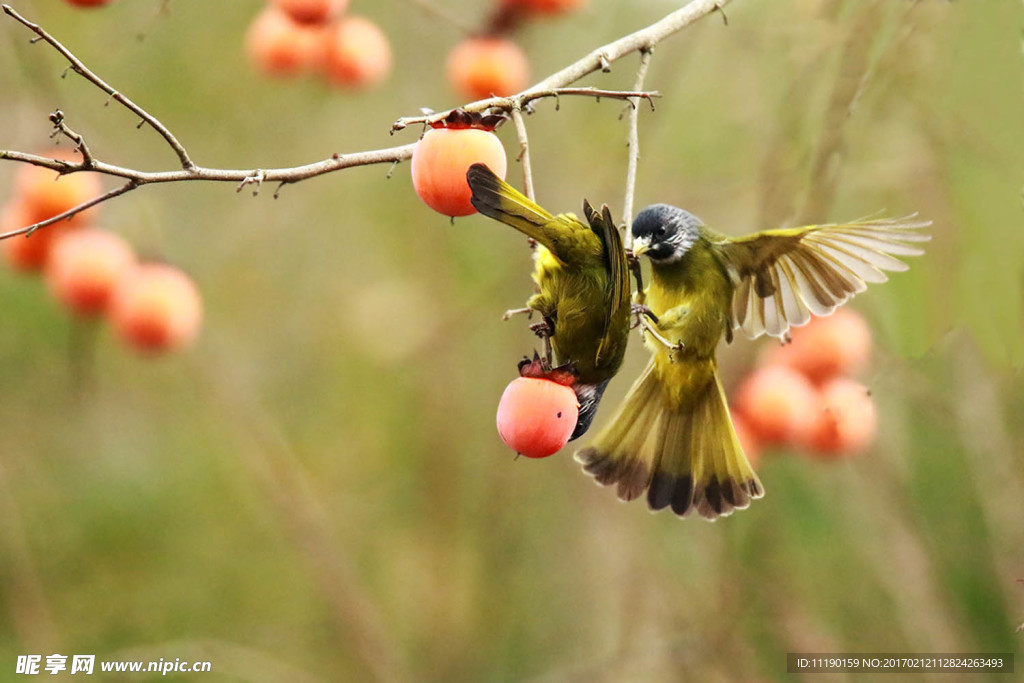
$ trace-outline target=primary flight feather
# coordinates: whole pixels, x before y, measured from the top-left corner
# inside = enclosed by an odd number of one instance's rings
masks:
[[[729,514],[763,495],[763,487],[747,460],[737,439],[717,370],[715,350],[723,334],[730,342],[735,328],[752,338],[765,334],[782,338],[790,326],[804,325],[812,315],[827,315],[871,282],[886,281],[885,271],[902,271],[908,267],[896,257],[922,254],[918,244],[930,238],[918,231],[931,223],[913,219],[881,219],[765,231],[734,239],[707,228],[696,216],[676,207],[658,203],[639,212],[632,227],[634,254],[648,256],[653,272],[644,298],[654,320],[644,340],[653,356],[607,426],[576,457],[601,485],[616,485],[619,498],[628,501],[645,494],[651,510],[670,508],[681,517],[695,512],[708,520]]]

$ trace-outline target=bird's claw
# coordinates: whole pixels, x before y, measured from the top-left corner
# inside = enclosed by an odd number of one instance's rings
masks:
[[[529,325],[529,329],[541,339],[549,339],[553,334],[553,327],[547,319],[532,323]]]
[[[669,360],[675,363],[675,353],[683,351],[686,347],[685,343],[681,340],[674,343],[667,338],[655,327],[649,322],[646,317],[640,316],[638,321],[643,331],[660,344],[668,351]]]
[[[631,325],[631,329],[634,329],[642,324],[641,318],[645,316],[650,320],[656,324],[658,323],[658,318],[648,306],[640,303],[631,303],[631,314],[636,316],[635,322]]]
[[[637,299],[642,302],[645,296],[642,270],[639,257],[634,254],[631,249],[626,250],[627,263],[627,267],[629,271],[633,276],[636,282],[637,287],[636,294]]]
[[[554,334],[554,322],[545,315],[542,320],[529,325],[529,329],[535,333],[543,342],[544,348],[544,355],[549,365],[553,363],[553,350],[551,340]]]

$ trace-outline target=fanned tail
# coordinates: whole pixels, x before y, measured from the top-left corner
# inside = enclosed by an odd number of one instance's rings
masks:
[[[722,387],[711,360],[682,362],[709,364],[707,368],[696,368],[709,379],[693,393],[678,400],[665,386],[652,359],[607,426],[596,436],[592,446],[577,452],[576,458],[600,485],[616,484],[618,497],[624,501],[634,500],[646,491],[648,506],[654,511],[669,507],[679,516],[686,516],[695,510],[702,517],[712,520],[748,506],[752,500],[763,495],[761,484],[745,457],[733,428]]]
[[[482,214],[506,224],[527,235],[554,252],[558,236],[551,229],[551,223],[556,220],[554,216],[498,177],[484,164],[472,164],[467,173],[467,181],[472,191],[471,203]]]

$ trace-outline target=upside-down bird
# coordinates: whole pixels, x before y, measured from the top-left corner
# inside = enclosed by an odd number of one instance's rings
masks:
[[[886,282],[886,271],[905,271],[908,266],[894,256],[915,256],[924,252],[914,244],[930,239],[917,230],[931,223],[908,218],[864,220],[852,223],[769,230],[733,239],[707,228],[696,216],[668,204],[655,204],[638,213],[632,226],[634,255],[646,255],[652,264],[651,281],[645,295],[651,319],[643,333],[652,357],[611,420],[576,458],[601,485],[617,484],[618,498],[629,501],[645,493],[649,507],[655,511],[669,507],[680,517],[694,512],[710,520],[748,506],[751,500],[763,496],[763,488],[738,443],[717,370],[715,350],[723,335],[731,342],[733,329],[739,329],[752,339],[765,334],[782,338],[790,326],[804,325],[814,315],[828,315],[871,282]]]
[[[570,213],[553,215],[500,179],[484,164],[473,164],[467,172],[467,179],[472,192],[472,204],[480,213],[513,227],[537,242],[533,278],[539,291],[527,301],[527,309],[539,313],[560,370],[571,372],[575,380],[572,385],[580,404],[579,418],[570,440],[583,435],[592,422],[601,398],[609,382],[621,366],[628,340],[631,303],[627,259],[620,235],[606,205],[598,213],[584,200],[583,210],[589,226]]]

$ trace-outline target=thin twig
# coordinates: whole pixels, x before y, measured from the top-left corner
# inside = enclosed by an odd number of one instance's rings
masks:
[[[598,101],[603,98],[623,100],[643,99],[649,101],[662,96],[658,91],[636,91],[606,90],[590,87],[560,87],[540,90],[535,86],[520,93],[506,97],[493,97],[466,104],[458,108],[465,111],[477,113],[489,110],[513,111],[517,108],[522,109],[532,101],[552,97],[557,99],[562,95],[591,97]],[[399,118],[392,126],[392,133],[401,130],[411,125],[425,125],[438,122],[446,118],[454,110],[447,110],[416,116]]]
[[[0,234],[0,240],[19,235],[31,236],[36,230],[69,218],[92,207],[135,189],[139,185],[133,180],[129,180],[126,184],[91,199],[73,208],[47,219],[25,227],[5,233]]]
[[[54,132],[51,136],[63,135],[75,143],[75,148],[79,151],[82,156],[82,164],[87,167],[92,167],[95,162],[92,152],[86,143],[83,136],[74,131],[66,124],[63,112],[57,108],[50,116],[50,120],[54,127]]]
[[[415,143],[384,149],[340,155],[302,166],[255,171],[248,169],[214,169],[196,165],[182,144],[159,120],[101,79],[89,69],[67,48],[38,25],[28,21],[6,3],[0,6],[6,14],[28,28],[62,55],[74,70],[154,128],[177,154],[182,166],[181,170],[149,172],[119,166],[96,159],[77,133],[55,123],[63,134],[74,140],[84,160],[77,163],[16,151],[0,150],[0,160],[11,160],[49,168],[61,174],[91,171],[128,180],[126,184],[47,220],[0,235],[0,239],[28,233],[72,216],[86,209],[148,184],[190,181],[216,181],[237,183],[241,186],[260,182],[277,182],[279,191],[282,186],[349,167],[383,163],[395,164],[411,157]],[[654,92],[604,90],[590,87],[567,87],[596,70],[609,70],[613,62],[638,50],[648,51],[660,41],[684,28],[698,19],[727,4],[731,0],[693,0],[689,4],[648,26],[593,51],[583,58],[513,97],[495,97],[467,104],[462,108],[471,112],[480,112],[490,109],[511,112],[537,99],[570,95],[626,100],[636,103],[639,98],[649,101],[661,94]],[[425,124],[443,119],[450,111],[422,116],[401,118],[392,126],[392,133],[414,123]]]
[[[639,110],[639,99],[630,99],[631,107],[629,118],[628,149],[629,151],[623,213],[623,223],[625,227],[624,245],[626,249],[631,249],[631,233],[630,226],[632,222],[637,170],[639,158],[639,139],[638,132]],[[652,52],[651,48],[642,48],[640,52],[640,59],[636,75],[634,91],[641,91],[649,64]]]
[[[175,137],[159,120],[108,84],[87,67],[68,49],[40,26],[26,19],[6,3],[2,7],[4,12],[31,30],[56,50],[70,63],[72,70],[79,74],[112,97],[116,101],[137,115],[161,135],[177,155],[184,169],[189,170],[196,167],[183,146]]]
[[[19,161],[51,169],[63,174],[85,171],[91,171],[127,179],[128,183],[116,189],[94,198],[56,216],[23,228],[0,234],[0,240],[17,235],[29,233],[75,215],[89,208],[144,185],[188,181],[204,181],[242,183],[253,183],[255,171],[242,169],[215,169],[196,166],[191,169],[157,172],[146,172],[122,167],[95,160],[88,167],[84,162],[73,162],[20,152],[0,150],[0,159]],[[384,163],[394,163],[410,159],[415,143],[398,147],[333,156],[328,159],[301,166],[288,168],[266,169],[262,171],[263,181],[289,184],[331,172],[351,167]]]
[[[511,116],[516,129],[517,137],[520,147],[520,153],[518,158],[521,164],[523,173],[524,191],[527,197],[532,200],[535,200],[535,196],[533,182],[528,137],[524,119],[520,108],[512,108]]]
[[[536,85],[531,89],[541,91],[564,86],[577,81],[589,74],[601,69],[603,63],[610,63],[641,49],[653,47],[666,38],[678,32],[702,17],[728,4],[730,0],[694,0],[681,8],[671,13],[655,23],[610,43],[593,51],[582,59],[553,74]]]
[[[432,0],[405,0],[409,3],[415,5],[423,11],[444,23],[451,25],[459,31],[467,35],[472,35],[478,33],[478,28],[464,20],[461,15],[457,12],[441,6]]]

